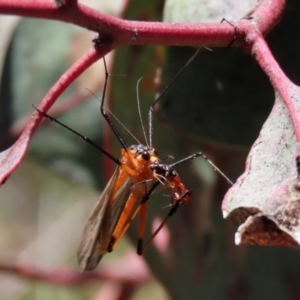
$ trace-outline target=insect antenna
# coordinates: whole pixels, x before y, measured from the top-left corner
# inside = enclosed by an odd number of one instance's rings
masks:
[[[106,108],[106,109],[118,123],[122,126],[133,139],[139,144],[141,144],[141,143],[134,135],[124,124],[124,123],[120,121],[121,120],[117,118],[116,115],[114,115],[110,109]]]
[[[137,99],[137,105],[139,116],[140,121],[141,125],[145,140],[147,146],[149,149],[149,146],[147,138],[145,129],[142,118],[140,105],[139,92],[139,84],[142,79],[143,78],[140,78],[137,83],[136,87]],[[150,145],[151,147],[153,146],[151,145]]]
[[[46,118],[47,118],[53,122],[57,123],[58,124],[68,130],[82,139],[86,142],[94,147],[100,151],[118,165],[120,165],[121,164],[119,160],[104,149],[100,147],[88,137],[83,135],[61,122],[55,118],[49,115],[45,112],[37,107],[33,104],[32,103],[33,108],[40,113]]]
[[[141,143],[133,134],[115,114],[113,114],[113,112],[107,107],[105,107],[105,108],[117,122],[121,125],[134,140],[139,144],[141,144]],[[99,100],[99,99],[91,90],[87,89],[95,98]],[[112,75],[111,73],[110,75]]]
[[[153,116],[152,116],[154,109],[154,107],[162,97],[163,95],[167,93],[167,92],[170,88],[175,82],[182,73],[195,58],[198,54],[200,52],[201,48],[199,48],[194,54],[185,64],[179,71],[171,81],[164,89],[162,93],[156,98],[152,104],[149,109],[148,115],[149,129],[149,143],[150,147],[152,147],[153,133]]]

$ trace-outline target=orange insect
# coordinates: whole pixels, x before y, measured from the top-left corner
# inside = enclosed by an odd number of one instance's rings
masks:
[[[112,251],[126,232],[134,218],[139,214],[139,220],[138,243],[137,250],[138,254],[142,254],[149,244],[171,216],[181,204],[189,200],[191,193],[181,181],[174,167],[186,161],[194,158],[200,156],[204,157],[213,167],[216,170],[230,182],[228,178],[217,168],[213,164],[206,156],[199,152],[170,165],[164,164],[159,158],[157,152],[152,146],[152,115],[153,107],[181,73],[185,69],[198,53],[199,49],[179,72],[158,98],[154,102],[150,108],[149,113],[149,143],[147,140],[144,127],[142,121],[141,123],[147,146],[140,144],[128,147],[118,132],[111,119],[104,110],[105,98],[105,94],[109,73],[104,59],[105,75],[105,80],[100,109],[101,113],[113,131],[122,146],[121,155],[121,160],[115,157],[97,145],[88,138],[80,134],[64,124],[35,107],[45,117],[61,125],[95,147],[117,164],[117,167],[112,177],[106,186],[96,205],[89,216],[84,228],[78,252],[78,259],[80,271],[91,270],[95,268],[104,254]],[[147,202],[151,194],[159,184],[160,184],[172,190],[172,201],[171,208],[168,214],[161,224],[146,243],[147,244],[143,245],[143,238],[145,229],[147,209]],[[141,120],[140,106],[138,101],[138,111]]]

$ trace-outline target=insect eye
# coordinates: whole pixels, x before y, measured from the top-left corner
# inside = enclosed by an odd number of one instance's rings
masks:
[[[149,152],[143,152],[142,155],[143,159],[147,161],[150,159],[150,155]]]

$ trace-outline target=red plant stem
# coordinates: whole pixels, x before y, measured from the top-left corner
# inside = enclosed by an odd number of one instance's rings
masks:
[[[278,92],[285,103],[288,109],[292,119],[297,139],[300,144],[300,122],[299,117],[300,113],[295,105],[295,101],[291,97],[291,89],[296,87],[286,76],[278,64],[271,52],[264,38],[255,26],[249,26],[248,21],[241,20],[239,23],[239,32],[243,32],[245,42],[247,43],[247,47],[262,69],[268,77],[274,89]]]
[[[94,62],[111,50],[123,44],[132,44],[136,45],[147,44],[152,44],[186,46],[228,46],[236,37],[236,45],[242,46],[252,52],[267,75],[272,76],[273,72],[269,72],[270,68],[265,68],[273,59],[266,63],[259,59],[260,47],[254,48],[262,38],[259,30],[264,33],[271,29],[281,16],[285,2],[284,0],[261,0],[253,12],[252,16],[254,20],[241,20],[235,23],[236,27],[226,23],[218,24],[207,24],[193,23],[181,24],[154,22],[127,21],[112,17],[78,3],[74,0],[21,0],[0,0],[0,13],[7,14],[16,14],[22,16],[59,20],[75,24],[100,33],[100,40],[101,46],[97,50],[93,49],[75,63],[58,81],[47,94],[39,106],[42,110],[47,111],[63,91],[69,86],[71,82]],[[18,140],[22,141],[22,149],[14,147],[6,152],[6,159],[2,160],[3,165],[8,162],[10,166],[4,173],[4,179],[16,168],[25,154],[29,141],[43,117],[36,111]],[[23,151],[16,164],[10,163],[8,156],[12,156],[20,151]],[[298,117],[294,113],[293,120],[298,133],[299,126]],[[293,105],[285,98],[291,113],[293,113]],[[277,75],[282,73],[277,64],[271,62],[278,71]],[[278,80],[270,78],[275,87]],[[255,45],[255,36],[258,40]]]
[[[258,2],[258,4],[253,13],[251,16],[256,22],[258,24],[259,30],[264,36],[278,23],[283,13],[285,6],[286,1],[284,0],[273,0],[271,1],[267,0],[263,0]]]
[[[112,50],[112,47],[106,47],[96,48],[94,47],[89,50],[78,60],[63,74],[49,91],[41,102],[39,108],[46,112],[53,104],[56,100],[75,79],[80,75],[88,68],[99,59]],[[40,119],[44,118],[37,112],[33,114],[32,118],[36,118]]]
[[[101,33],[101,36],[108,37],[119,45],[125,44],[140,45],[148,44],[163,45],[190,46],[225,47],[230,44],[235,33],[235,29],[228,24],[224,23],[219,24],[183,23],[175,23],[153,22],[130,21],[124,20],[107,15],[81,4],[74,0],[63,1],[27,0],[20,1],[18,0],[0,0],[0,13],[5,14],[13,14],[28,17],[42,18],[46,19],[59,20],[70,23]],[[251,15],[255,20],[261,32],[265,34],[278,22],[282,14],[285,4],[285,0],[261,0]],[[55,3],[66,3],[60,5]]]
[[[107,53],[113,49],[113,45],[108,45],[103,44],[102,47],[94,47],[89,50],[68,69],[59,79],[49,91],[41,102],[39,106],[40,109],[46,112],[53,104],[56,100],[74,80],[96,61]],[[19,138],[17,144],[6,150],[5,157],[1,162],[1,165],[7,167],[3,167],[2,174],[0,171],[0,183],[3,183],[14,170],[18,167],[25,155],[31,138],[43,118],[42,114],[36,111],[34,112]]]
[[[0,271],[1,273],[5,272],[17,275],[21,277],[25,278],[29,280],[37,280],[59,285],[68,285],[72,286],[86,283],[91,281],[108,280],[121,283],[125,283],[133,285],[139,285],[145,282],[148,278],[144,276],[125,276],[124,274],[118,275],[117,272],[113,273],[99,270],[91,272],[80,273],[76,270],[68,268],[62,268],[49,272],[40,270],[28,265],[19,264],[14,266],[8,265],[0,265]]]
[[[229,45],[234,34],[234,28],[225,23],[219,24],[183,23],[143,22],[122,20],[105,14],[81,4],[74,0],[64,0],[66,5],[57,5],[55,1],[35,0],[9,0],[0,0],[0,13],[5,14],[13,14],[22,16],[58,20],[75,24],[102,34],[114,37],[116,43],[121,44],[126,44],[141,45],[146,44],[188,46],[204,46],[211,47],[216,46],[223,47]],[[285,0],[261,0],[253,12],[252,16],[256,21],[262,33],[265,34],[278,22],[285,6]]]
[[[0,13],[5,14],[12,14],[21,16],[57,20],[75,24],[96,32],[100,32],[102,36],[109,36],[117,45],[125,44],[142,45],[147,44],[166,45],[189,46],[200,46],[204,45],[210,47],[217,46],[224,47],[230,44],[234,35],[234,28],[228,24],[224,23],[220,24],[180,23],[146,22],[122,20],[105,14],[80,4],[76,5],[75,4],[58,7],[54,1],[36,0],[33,1],[25,0],[20,1],[16,0],[0,0]]]
[[[65,72],[58,80],[45,96],[41,103],[39,107],[40,108],[46,111],[50,108],[54,102],[75,79],[80,75],[94,63],[110,51],[111,51],[111,47],[105,47],[97,48],[92,47]]]

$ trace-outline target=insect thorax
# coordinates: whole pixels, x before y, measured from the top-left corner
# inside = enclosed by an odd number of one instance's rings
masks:
[[[140,144],[138,145],[132,145],[127,149],[122,151],[122,156],[121,160],[122,164],[128,166],[132,170],[129,174],[136,182],[140,182],[149,180],[154,179],[153,172],[149,167],[159,160],[157,152],[154,148],[146,146]]]

